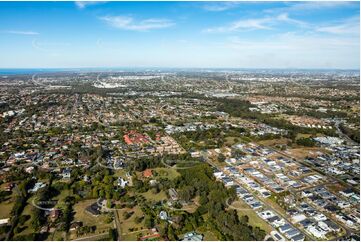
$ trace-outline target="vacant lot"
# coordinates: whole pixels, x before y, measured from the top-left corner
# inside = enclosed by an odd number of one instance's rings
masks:
[[[330,185],[326,185],[327,188],[331,190],[329,191],[335,192],[333,193],[337,193],[345,189],[345,187],[340,184],[332,184]]]
[[[284,145],[288,145],[286,144],[292,140],[285,138],[281,138],[279,139],[263,140],[258,142],[259,144],[267,146]]]
[[[318,156],[319,152],[326,153],[324,149],[316,147],[312,147],[308,148],[307,147],[304,147],[300,148],[289,149],[284,153],[286,153],[292,156],[297,159],[303,159],[306,157],[314,157]]]

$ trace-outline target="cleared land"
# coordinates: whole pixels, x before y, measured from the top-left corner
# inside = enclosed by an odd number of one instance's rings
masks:
[[[268,146],[283,145],[288,145],[286,144],[292,140],[285,138],[279,138],[281,139],[276,139],[264,140],[258,141],[259,144]]]
[[[324,151],[326,150],[321,148],[315,147],[309,147],[311,148],[305,147],[300,148],[288,149],[285,153],[290,155],[297,159],[303,159],[307,157],[316,157],[318,152],[326,153],[328,153]]]

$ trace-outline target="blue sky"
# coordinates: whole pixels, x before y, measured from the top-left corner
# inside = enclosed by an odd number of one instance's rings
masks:
[[[0,2],[0,68],[29,68],[106,67],[209,67],[222,68],[226,67],[245,68],[326,68],[359,69],[360,53],[360,15],[359,2]]]

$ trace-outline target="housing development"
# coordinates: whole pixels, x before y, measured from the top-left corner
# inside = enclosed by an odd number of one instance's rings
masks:
[[[159,69],[137,70],[125,69],[117,71],[46,71],[3,74],[0,78],[0,240],[206,240],[273,240],[277,241],[336,240],[360,240],[360,121],[360,71],[209,69]]]

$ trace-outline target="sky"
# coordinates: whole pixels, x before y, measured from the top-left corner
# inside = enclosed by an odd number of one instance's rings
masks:
[[[262,68],[359,69],[360,61],[360,2],[253,2],[0,2],[0,68],[79,68],[102,67],[158,67],[193,68]]]

